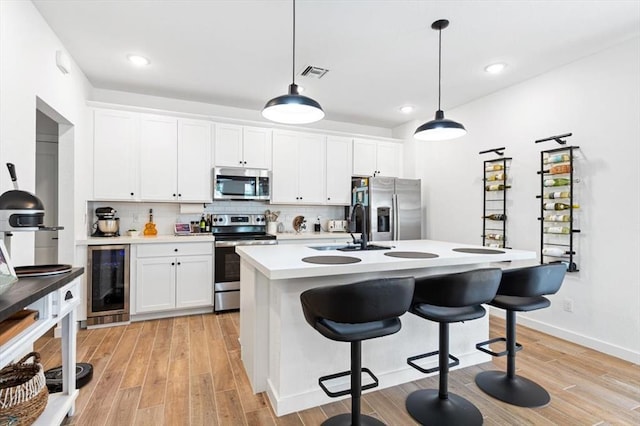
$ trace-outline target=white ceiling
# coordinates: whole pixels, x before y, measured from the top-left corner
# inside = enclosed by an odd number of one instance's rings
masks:
[[[331,70],[320,81],[298,76],[296,82],[306,88],[305,94],[319,101],[329,119],[391,128],[412,119],[431,120],[437,105],[437,63],[438,33],[429,27],[434,20],[445,18],[452,22],[442,34],[443,63],[442,108],[447,110],[640,35],[640,1],[597,0],[427,1],[377,0],[298,0],[296,4],[296,74],[310,64]],[[81,0],[34,0],[35,5],[95,87],[190,100],[260,110],[267,100],[285,93],[291,81],[292,2],[288,0]],[[140,53],[152,61],[147,68],[135,68],[125,59],[128,53]],[[508,67],[502,75],[492,76],[483,71],[484,66],[497,61],[508,62]],[[416,105],[416,111],[408,116],[397,110],[404,104]]]

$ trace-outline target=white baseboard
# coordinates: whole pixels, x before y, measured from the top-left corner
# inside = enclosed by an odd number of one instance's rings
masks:
[[[191,315],[213,313],[213,306],[207,306],[205,307],[195,308],[191,308],[179,309],[155,312],[131,314],[130,317],[132,322],[142,321],[176,317],[181,316],[186,316]]]
[[[598,351],[633,363],[640,364],[640,353],[611,343],[606,342],[568,330],[558,327],[533,319],[519,315],[517,318],[517,323],[533,329]],[[493,308],[491,308],[491,315],[495,315],[504,319],[504,311]]]

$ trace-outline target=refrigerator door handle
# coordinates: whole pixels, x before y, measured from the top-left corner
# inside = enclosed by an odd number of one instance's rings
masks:
[[[398,240],[400,239],[399,230],[399,219],[400,221],[399,215],[397,199],[397,194],[393,194],[392,197],[392,206],[393,214],[392,212],[393,228],[392,239],[394,240]]]

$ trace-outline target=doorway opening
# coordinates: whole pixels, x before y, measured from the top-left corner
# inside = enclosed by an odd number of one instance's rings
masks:
[[[35,194],[44,203],[44,226],[62,226],[65,230],[35,232],[34,255],[34,264],[43,265],[65,263],[74,264],[74,220],[74,182],[73,178],[74,162],[74,125],[58,112],[41,99],[36,96],[36,111]]]
[[[50,118],[40,110],[36,110],[36,165],[35,188],[36,196],[43,202],[45,209],[44,226],[50,227],[58,225],[58,138],[59,127],[57,122]],[[35,264],[58,264],[58,230],[48,232],[35,232],[35,250],[34,254]]]

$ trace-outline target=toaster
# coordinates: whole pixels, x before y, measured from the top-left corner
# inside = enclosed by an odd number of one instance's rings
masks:
[[[347,220],[329,220],[328,223],[328,228],[329,232],[347,232],[348,230],[348,224]]]

